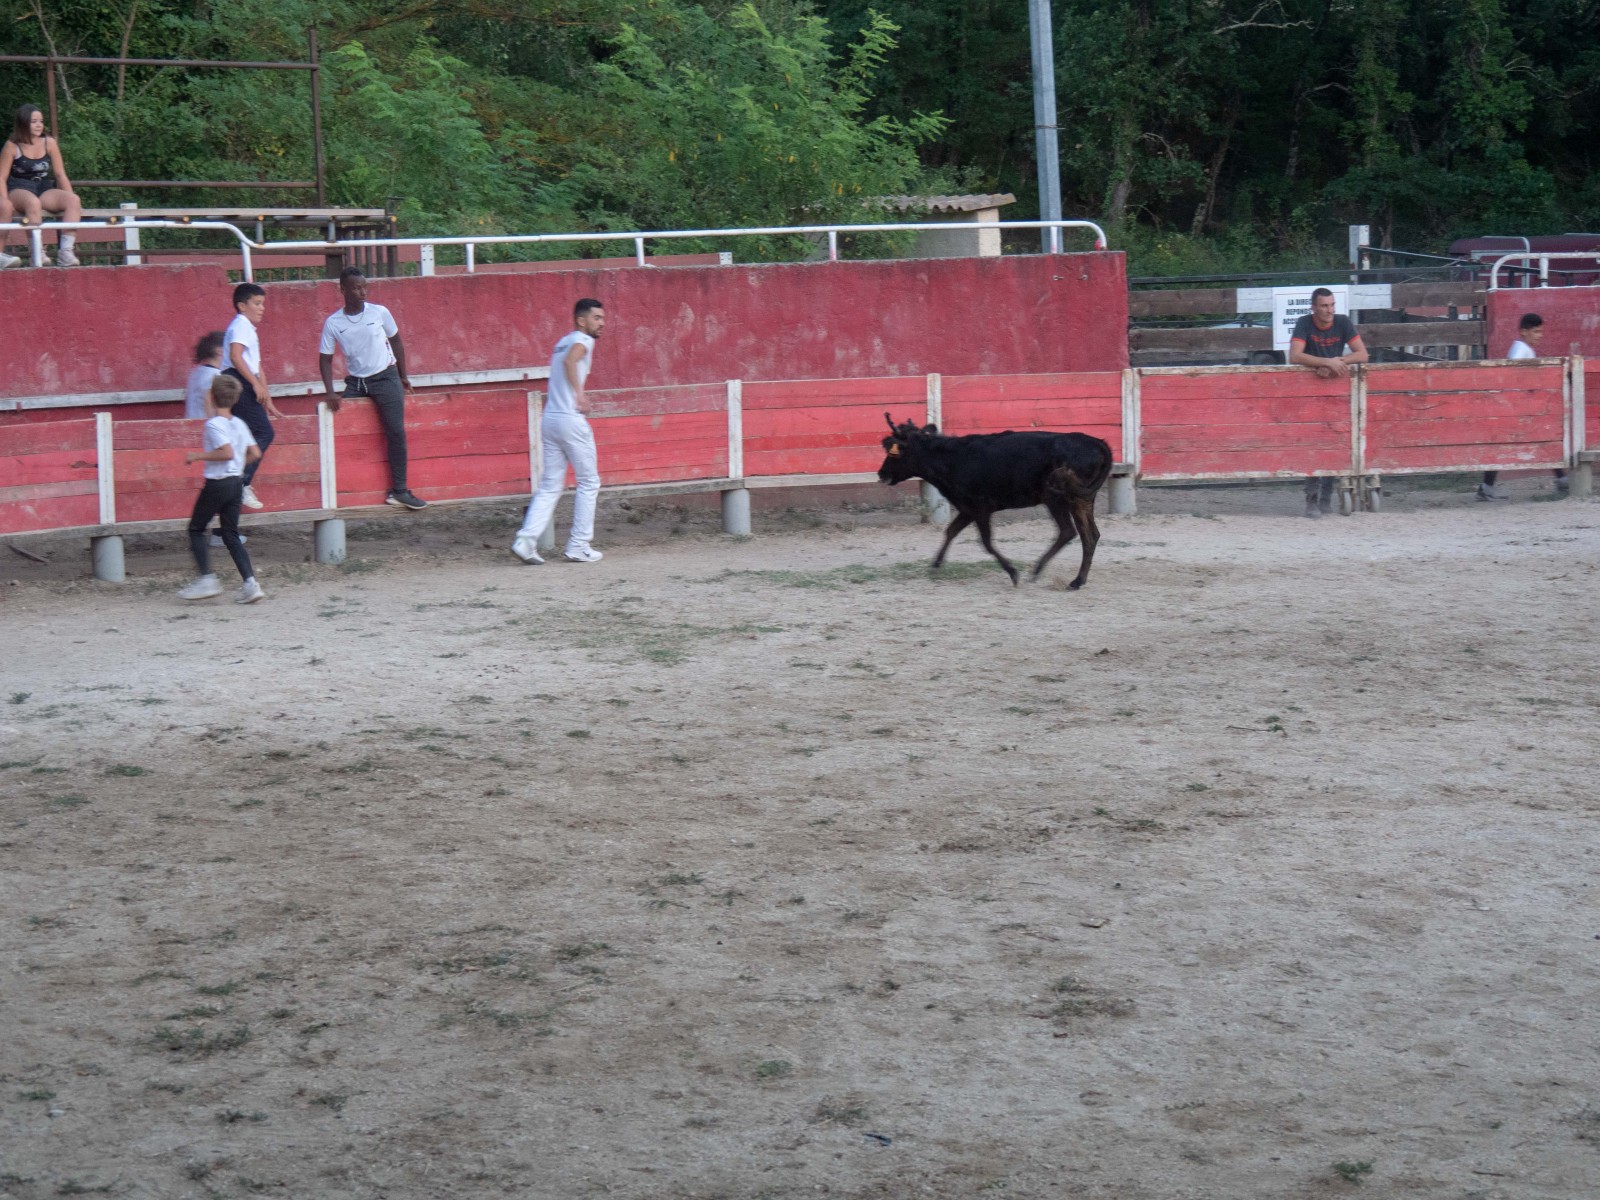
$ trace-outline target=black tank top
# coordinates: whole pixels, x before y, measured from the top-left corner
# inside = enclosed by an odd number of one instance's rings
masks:
[[[47,149],[45,157],[31,158],[24,154],[20,145],[14,143],[16,150],[9,174],[9,178],[31,182],[43,182],[52,178],[52,171]]]

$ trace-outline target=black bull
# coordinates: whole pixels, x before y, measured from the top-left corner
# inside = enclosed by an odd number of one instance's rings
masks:
[[[1087,434],[1038,431],[952,436],[939,435],[936,425],[897,424],[885,413],[891,434],[882,441],[886,454],[878,478],[891,486],[916,477],[936,487],[959,514],[949,524],[932,567],[941,567],[952,540],[971,523],[976,525],[984,548],[997,560],[1016,586],[1019,581],[1017,569],[992,545],[991,516],[998,511],[1044,505],[1058,525],[1058,536],[1032,569],[1033,579],[1076,534],[1082,541],[1081,567],[1069,587],[1076,589],[1085,584],[1100,535],[1094,517],[1095,496],[1112,471],[1113,457],[1108,442]]]

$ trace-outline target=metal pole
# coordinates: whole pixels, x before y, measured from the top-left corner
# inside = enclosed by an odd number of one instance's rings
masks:
[[[59,138],[57,105],[54,67],[54,63],[47,63],[45,69],[47,88],[47,100],[50,125],[49,132],[51,136]]]
[[[326,205],[324,149],[323,144],[320,105],[320,70],[316,29],[313,25],[308,31],[309,56],[312,67],[310,77],[314,143],[315,187],[316,204],[320,207]]]
[[[1061,201],[1055,73],[1050,5],[1049,0],[1029,0],[1029,16],[1033,71],[1036,138],[1036,161],[1039,179],[1040,216],[1043,221],[1061,220]],[[1053,228],[1042,231],[1045,252],[1053,252],[1058,244],[1058,235]]]

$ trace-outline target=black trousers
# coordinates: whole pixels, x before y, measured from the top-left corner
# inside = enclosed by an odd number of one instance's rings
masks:
[[[220,479],[207,479],[195,503],[188,528],[190,547],[200,575],[210,575],[208,525],[214,517],[219,518],[221,537],[243,580],[253,577],[253,566],[241,540],[238,527],[243,489],[242,477],[233,476]]]
[[[266,411],[258,399],[252,386],[234,368],[230,367],[221,372],[240,382],[241,394],[232,411],[234,415],[244,422],[254,438],[262,456],[246,466],[242,479],[243,486],[250,486],[254,477],[275,437],[275,431]]]
[[[371,399],[378,414],[386,438],[391,478],[391,491],[407,491],[408,456],[404,419],[404,391],[397,368],[392,365],[383,371],[367,377],[347,376],[344,396],[366,396]]]

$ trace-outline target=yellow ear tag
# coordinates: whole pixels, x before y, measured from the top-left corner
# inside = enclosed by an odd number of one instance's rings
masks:
[[[887,451],[887,457],[898,457],[900,454],[900,448],[898,444],[891,444]]]

